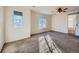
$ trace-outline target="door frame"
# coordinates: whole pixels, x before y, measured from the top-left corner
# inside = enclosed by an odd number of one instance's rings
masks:
[[[69,19],[69,14],[67,15],[67,31],[69,35],[69,28],[68,28],[68,24],[69,24],[68,18]],[[75,26],[75,31],[73,35],[76,35],[76,26]],[[77,14],[71,14],[71,15],[77,15]],[[75,23],[77,20],[76,20]],[[77,25],[75,24],[75,25]]]

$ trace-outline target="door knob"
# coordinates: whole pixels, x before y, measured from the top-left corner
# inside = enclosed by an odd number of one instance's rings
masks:
[[[78,26],[78,24],[75,25]]]

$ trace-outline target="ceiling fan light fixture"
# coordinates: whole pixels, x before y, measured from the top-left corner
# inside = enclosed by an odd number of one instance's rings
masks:
[[[58,13],[62,13],[67,12],[65,11],[69,8],[63,8],[59,7],[57,10]]]

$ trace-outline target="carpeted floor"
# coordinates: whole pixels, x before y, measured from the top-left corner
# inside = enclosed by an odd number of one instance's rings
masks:
[[[37,36],[34,36],[30,38],[25,39],[27,38],[21,40],[9,43],[6,43],[3,48],[2,52],[5,53],[38,53],[39,51],[38,45],[39,47],[38,42],[38,40]]]
[[[38,39],[43,33],[42,34],[38,34],[34,35],[30,38],[25,39],[27,38],[21,40],[9,43],[6,43],[3,48],[2,52],[5,53],[39,53],[39,50]],[[72,35],[65,34],[56,32],[47,32],[43,34],[48,34],[52,37],[52,41],[53,39],[54,41],[63,52],[68,53],[79,53],[79,38]]]

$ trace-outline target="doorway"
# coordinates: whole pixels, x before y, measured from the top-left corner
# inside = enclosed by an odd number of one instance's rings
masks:
[[[68,15],[68,33],[71,34],[75,35],[76,27],[76,15]]]

